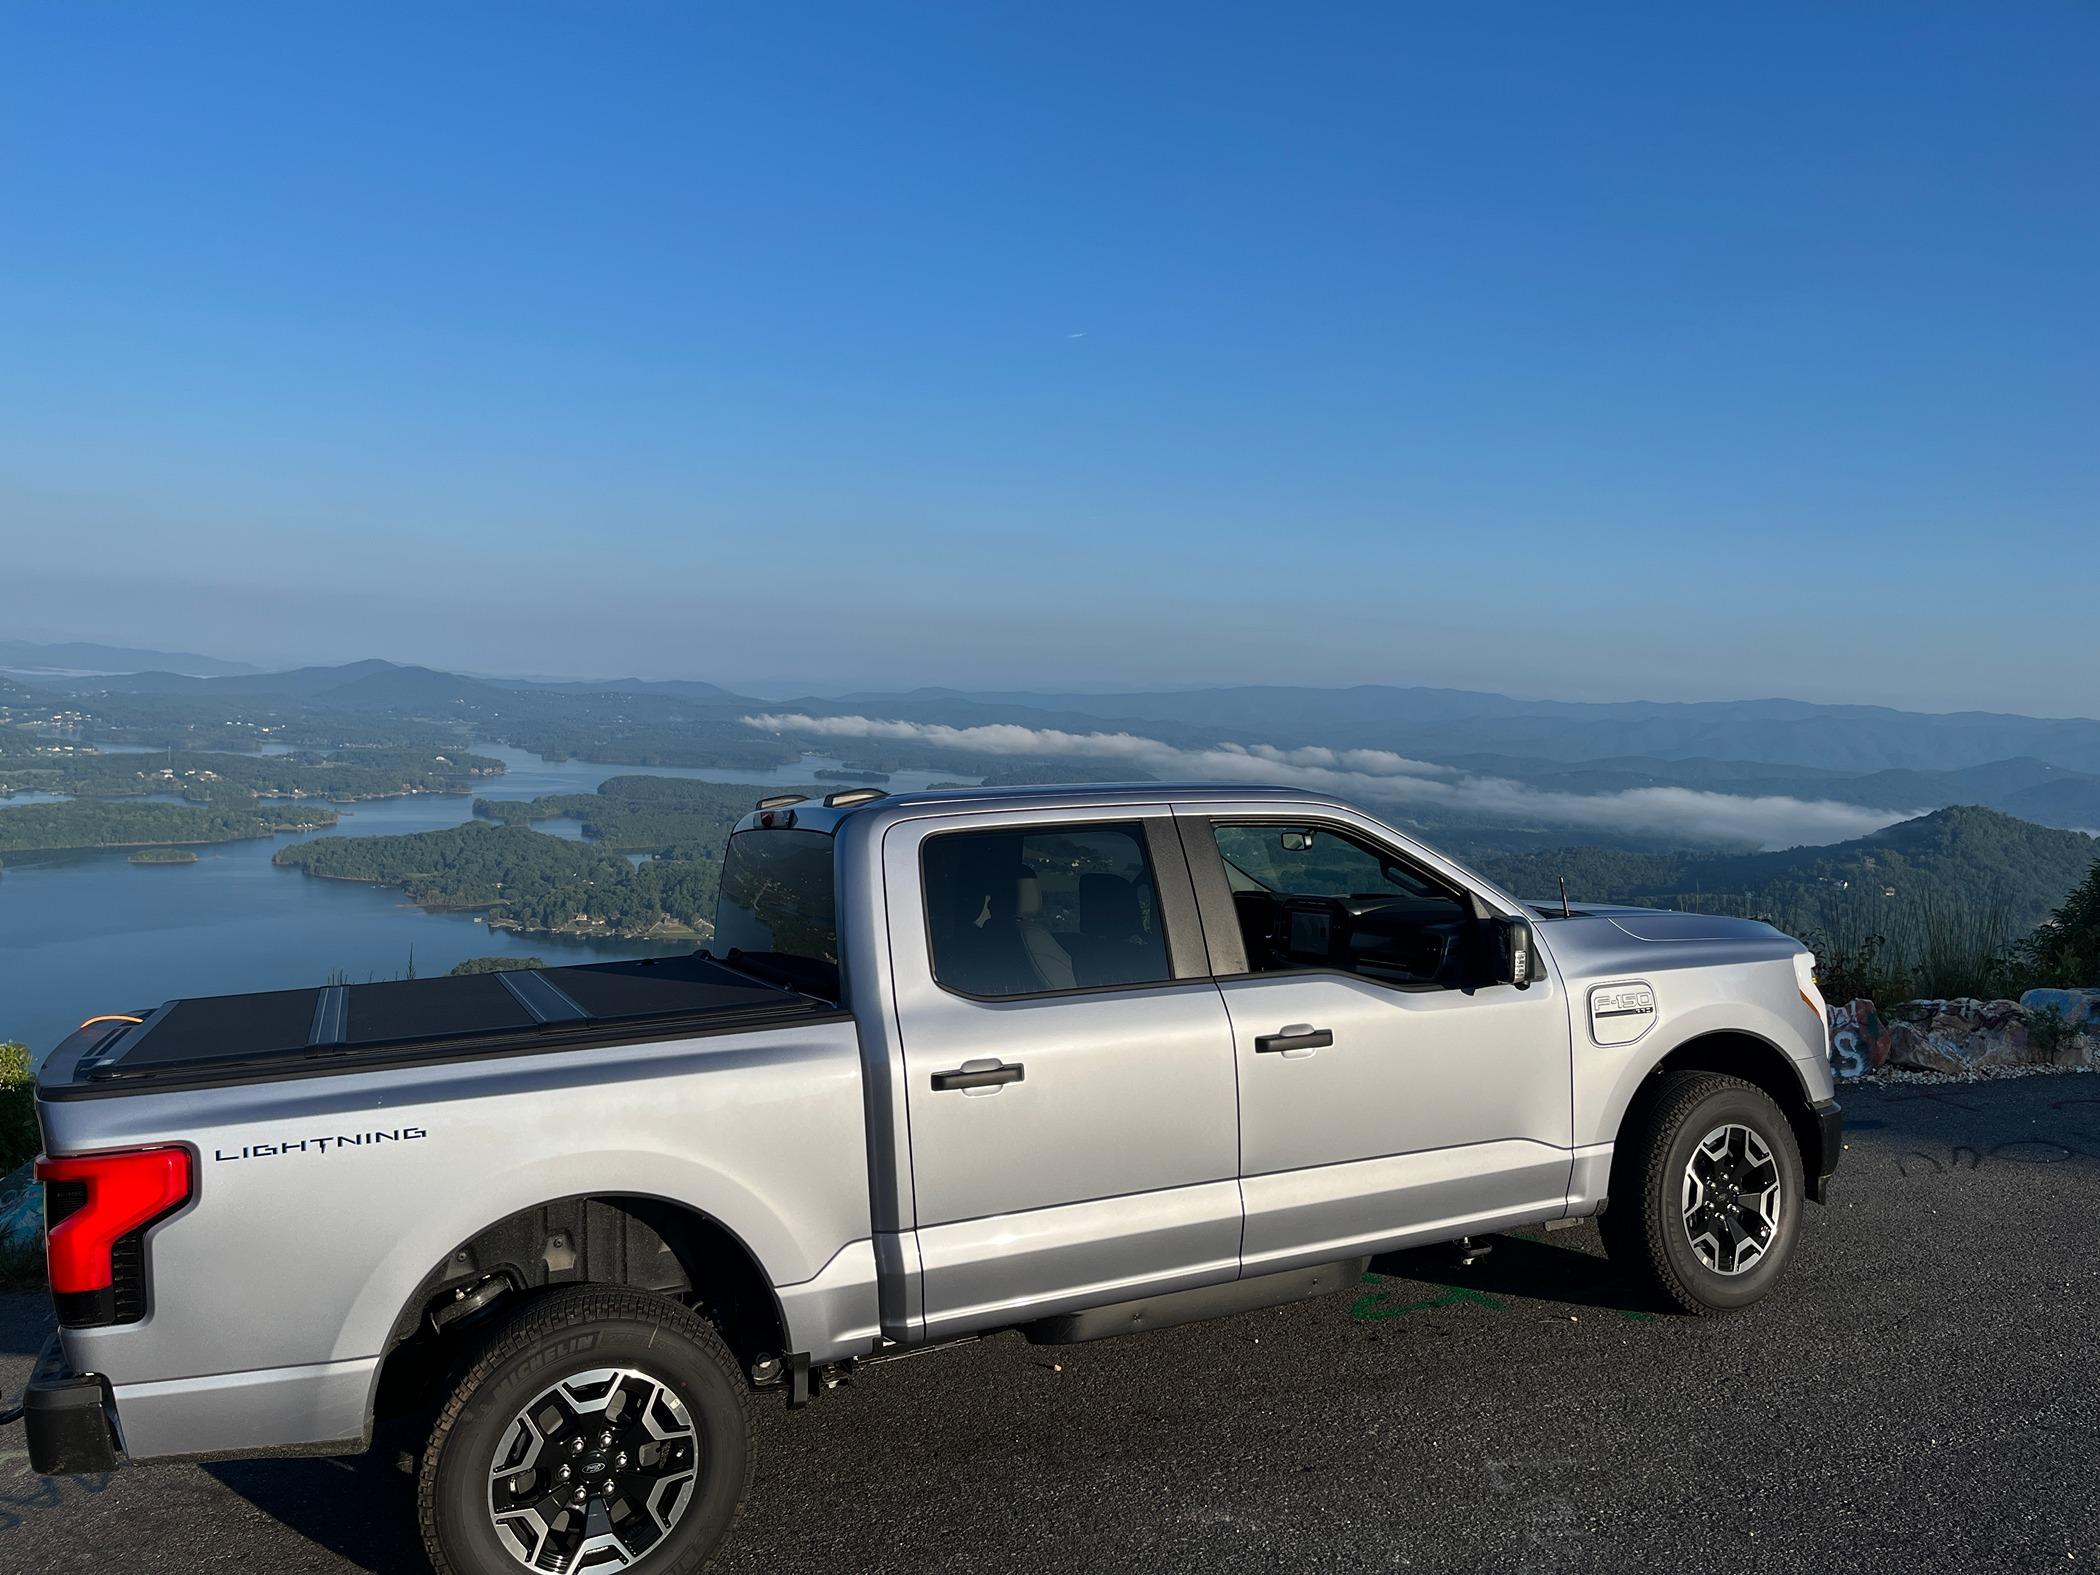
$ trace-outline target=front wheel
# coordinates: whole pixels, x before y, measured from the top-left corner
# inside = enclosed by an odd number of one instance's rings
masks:
[[[1784,1273],[1795,1247],[1806,1192],[1797,1140],[1783,1112],[1765,1091],[1742,1079],[1715,1073],[1669,1073],[1647,1106],[1630,1124],[1614,1160],[1610,1201],[1601,1224],[1611,1259],[1669,1305],[1703,1316],[1738,1309],[1765,1297]]]
[[[607,1575],[693,1575],[705,1569],[742,1507],[753,1464],[746,1388],[737,1364],[714,1329],[680,1305],[660,1296],[603,1287],[575,1287],[551,1293],[525,1308],[493,1337],[440,1411],[424,1453],[419,1482],[420,1519],[427,1551],[437,1575]]]

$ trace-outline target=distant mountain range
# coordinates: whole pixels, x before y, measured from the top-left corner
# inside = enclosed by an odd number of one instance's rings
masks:
[[[1255,686],[1118,694],[993,692],[934,689],[848,695],[828,703],[840,711],[900,706],[923,710],[959,705],[1052,713],[1123,725],[1165,722],[1257,733],[1277,743],[1321,742],[1338,747],[1379,747],[1439,760],[1482,753],[1570,763],[1622,756],[1803,765],[1850,771],[1961,769],[2027,755],[2067,769],[2100,773],[2100,719],[2043,719],[1987,712],[1919,713],[1874,706],[1829,705],[1783,699],[1676,703],[1528,701],[1485,692],[1367,685],[1343,688]]]
[[[1888,931],[1892,917],[1914,921],[1934,906],[2000,915],[2010,933],[2025,933],[2055,907],[2093,865],[2096,850],[2093,838],[1974,806],[1954,806],[1849,841],[1754,854],[1685,853],[1643,854],[1591,846],[1518,853],[1487,851],[1472,856],[1481,871],[1529,901],[1549,898],[1565,878],[1573,902],[1628,902],[1711,910],[1730,903],[1747,911],[1775,916],[1796,929],[1827,926],[1843,913],[1854,916],[1856,929]]]
[[[175,653],[82,642],[39,643],[13,639],[0,639],[0,670],[17,670],[30,673],[125,674],[149,670],[199,676],[214,676],[251,673],[257,670],[245,664],[189,653]]]
[[[625,679],[559,682],[469,677],[428,668],[371,660],[281,672],[220,674],[144,669],[121,675],[16,674],[16,682],[69,693],[282,699],[334,712],[383,712],[458,721],[558,708],[568,714],[595,695],[630,696],[653,718],[687,717],[726,731],[750,710],[866,715],[960,727],[1007,723],[1042,729],[1140,732],[1180,746],[1225,742],[1377,749],[1557,791],[1584,794],[1666,785],[1732,795],[1826,799],[1898,812],[1977,803],[2055,828],[2100,829],[2100,721],[1974,712],[1944,715],[1783,700],[1690,703],[1529,701],[1463,690],[1371,686],[1331,689],[1260,686],[1115,694],[925,689],[768,703],[701,681]],[[44,646],[43,654],[161,656],[94,646]]]
[[[744,706],[761,704],[709,683],[682,680],[653,681],[630,678],[598,682],[495,679],[470,677],[418,666],[368,659],[334,666],[316,666],[269,673],[246,670],[221,676],[152,668],[125,672],[17,674],[25,682],[74,693],[187,694],[226,696],[276,696],[325,702],[346,709],[391,709],[420,703],[489,700],[519,692],[578,695],[628,693],[697,701],[722,701]]]

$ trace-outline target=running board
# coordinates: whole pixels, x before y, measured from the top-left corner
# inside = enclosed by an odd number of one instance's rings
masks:
[[[1071,1344],[1235,1314],[1335,1293],[1359,1283],[1371,1260],[1366,1256],[1318,1267],[1295,1269],[1081,1310],[1019,1325],[1020,1332],[1034,1344]]]

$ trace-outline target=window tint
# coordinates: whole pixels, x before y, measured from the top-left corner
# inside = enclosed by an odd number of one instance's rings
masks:
[[[835,1001],[840,991],[832,836],[810,831],[765,829],[740,832],[729,839],[722,869],[711,952],[720,957],[738,953],[737,960],[792,987]]]
[[[921,857],[935,977],[948,989],[975,996],[1008,997],[1069,989],[1159,982],[1171,977],[1153,874],[1139,823],[945,833],[927,838]]]
[[[1252,972],[1315,968],[1351,971],[1389,983],[1416,986],[1443,986],[1461,983],[1473,912],[1464,894],[1400,860],[1398,856],[1325,827],[1272,823],[1214,825]]]

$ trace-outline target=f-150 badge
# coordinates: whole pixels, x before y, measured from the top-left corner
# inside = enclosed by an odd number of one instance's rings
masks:
[[[1590,1029],[1593,1041],[1601,1046],[1623,1045],[1637,1040],[1652,1026],[1657,1010],[1654,990],[1646,982],[1630,981],[1593,987],[1589,993]]]

